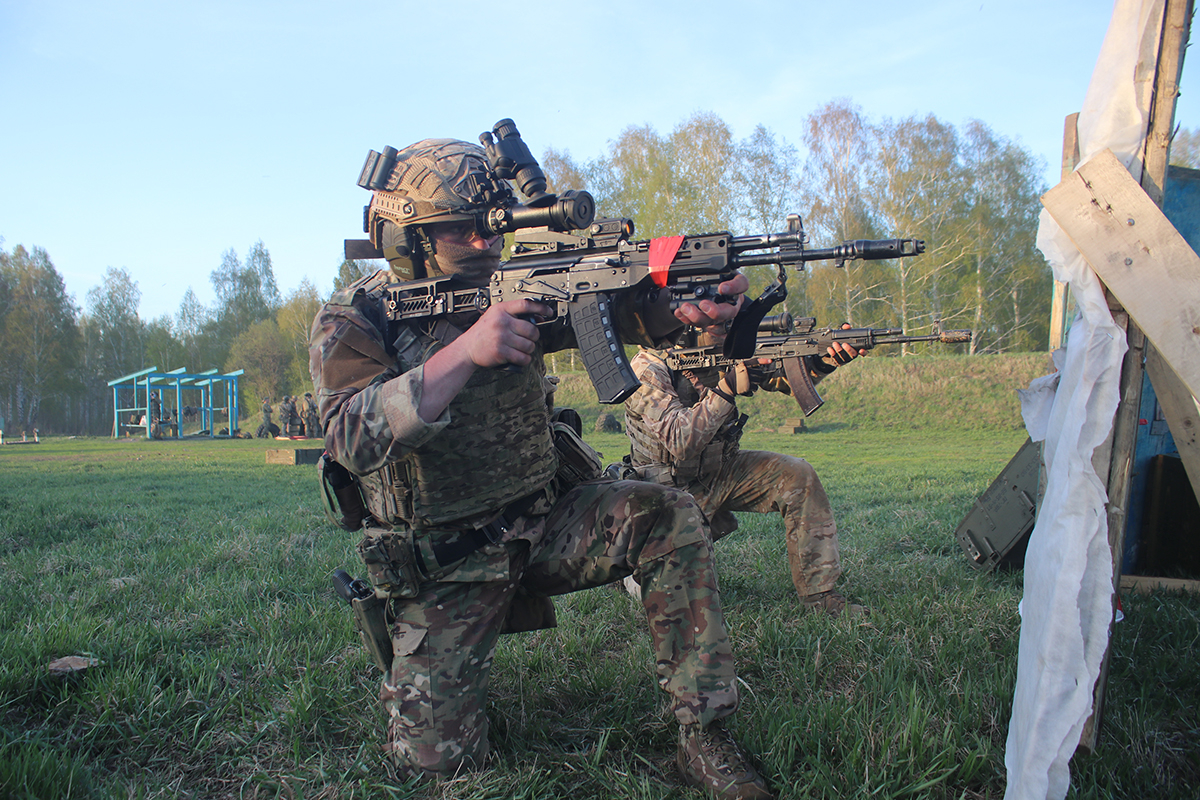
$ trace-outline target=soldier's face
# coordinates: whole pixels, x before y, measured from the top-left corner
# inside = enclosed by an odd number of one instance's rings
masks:
[[[491,249],[500,236],[485,237],[480,235],[471,221],[459,221],[458,222],[438,223],[427,226],[428,234],[433,238],[439,241],[461,246],[467,246],[482,251]]]

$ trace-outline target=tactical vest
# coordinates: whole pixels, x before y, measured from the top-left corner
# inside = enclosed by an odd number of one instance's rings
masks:
[[[508,504],[546,487],[556,473],[557,460],[550,432],[549,415],[543,381],[545,369],[540,348],[535,351],[531,364],[515,372],[499,369],[478,369],[448,407],[451,423],[428,442],[407,453],[403,458],[361,478],[364,499],[372,517],[391,528],[403,522],[418,530],[428,529],[461,530],[485,524]],[[376,380],[385,380],[420,366],[459,333],[443,319],[429,326],[410,322],[393,330],[397,368],[386,372]]]
[[[698,455],[679,461],[640,418],[627,414],[627,433],[631,442],[631,463],[644,480],[684,488],[696,482],[707,484],[720,470],[723,464],[738,453],[744,417],[739,419],[736,414],[725,422]],[[673,387],[681,403],[688,408],[695,406],[701,396],[686,374],[671,370],[670,374]]]

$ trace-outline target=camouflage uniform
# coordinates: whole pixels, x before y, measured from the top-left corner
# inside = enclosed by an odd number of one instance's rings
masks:
[[[700,512],[686,493],[648,483],[598,480],[571,487],[560,483],[545,401],[543,351],[568,345],[569,329],[543,334],[530,365],[516,372],[479,369],[437,420],[426,424],[417,413],[423,390],[423,362],[454,332],[432,326],[405,325],[393,341],[384,336],[371,290],[394,277],[385,270],[339,292],[314,319],[309,361],[329,453],[360,477],[371,517],[360,548],[378,596],[388,596],[394,661],[380,693],[390,716],[389,748],[399,766],[418,774],[451,774],[464,763],[481,763],[488,750],[486,697],[495,644],[500,633],[554,626],[551,597],[637,575],[652,636],[660,685],[674,697],[673,711],[681,723],[706,725],[732,713],[738,705],[732,656],[719,602],[711,548]],[[499,539],[449,563],[440,563],[439,553],[476,530],[492,530],[498,514],[512,502],[514,472],[522,492],[532,486],[513,518],[503,517]],[[410,532],[422,571],[413,597],[400,597],[402,579],[388,549]],[[517,401],[497,403],[495,397],[517,397]]]
[[[304,432],[306,437],[311,438],[321,438],[321,430],[319,420],[319,415],[315,401],[310,393],[305,393],[304,398]]]
[[[780,512],[783,518],[788,560],[796,591],[803,598],[831,590],[841,574],[836,527],[828,498],[813,468],[804,459],[762,451],[740,451],[739,442],[744,417],[739,418],[735,404],[683,373],[673,373],[656,351],[641,350],[630,363],[643,386],[625,402],[627,432],[631,440],[632,464],[642,478],[681,488],[691,493],[710,522],[714,541],[738,527],[732,511]]]
[[[256,432],[256,438],[271,438],[273,434],[271,433],[272,423],[272,408],[268,401],[264,400],[262,406],[262,421]]]

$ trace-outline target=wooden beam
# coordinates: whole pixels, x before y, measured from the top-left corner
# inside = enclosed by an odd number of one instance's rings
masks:
[[[1155,393],[1196,496],[1200,498],[1200,404],[1153,345],[1147,347],[1145,368],[1154,387]]]
[[[1113,154],[1107,150],[1100,153],[1043,197],[1043,203],[1082,253],[1123,308],[1127,310],[1178,375],[1193,396],[1200,393],[1200,258]]]
[[[1154,590],[1183,591],[1195,593],[1200,593],[1200,581],[1183,579],[1176,579],[1146,576],[1123,576],[1120,581],[1120,588],[1125,590],[1134,591],[1145,594]]]
[[[1070,305],[1069,286],[1066,282],[1055,280],[1053,287],[1049,339],[1048,344],[1051,351],[1061,348],[1065,343],[1065,337],[1067,329],[1067,317]],[[1080,156],[1077,126],[1079,111],[1067,116],[1064,121],[1064,127],[1061,178],[1066,179],[1074,170],[1078,164]]]

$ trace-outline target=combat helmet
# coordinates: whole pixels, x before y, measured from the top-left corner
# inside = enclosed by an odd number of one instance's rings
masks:
[[[427,243],[419,226],[432,223],[475,221],[482,210],[511,198],[511,190],[505,182],[494,179],[484,147],[457,139],[426,139],[399,150],[387,146],[382,154],[371,152],[358,183],[374,190],[371,202],[365,209],[365,226],[375,246],[382,252],[394,271],[403,279],[423,277]]]
[[[590,227],[595,213],[594,199],[585,191],[568,190],[558,195],[547,191],[547,179],[511,119],[502,119],[490,131],[480,134],[480,145],[454,139],[428,138],[400,150],[386,146],[382,152],[369,151],[357,184],[373,192],[371,202],[364,209],[364,232],[370,236],[370,252],[376,255],[350,256],[352,240],[347,240],[347,257],[385,257],[392,269],[403,280],[426,277],[426,265],[439,272],[434,247],[424,226],[441,223],[471,223],[479,237],[491,238],[523,228],[543,227],[560,233]]]

